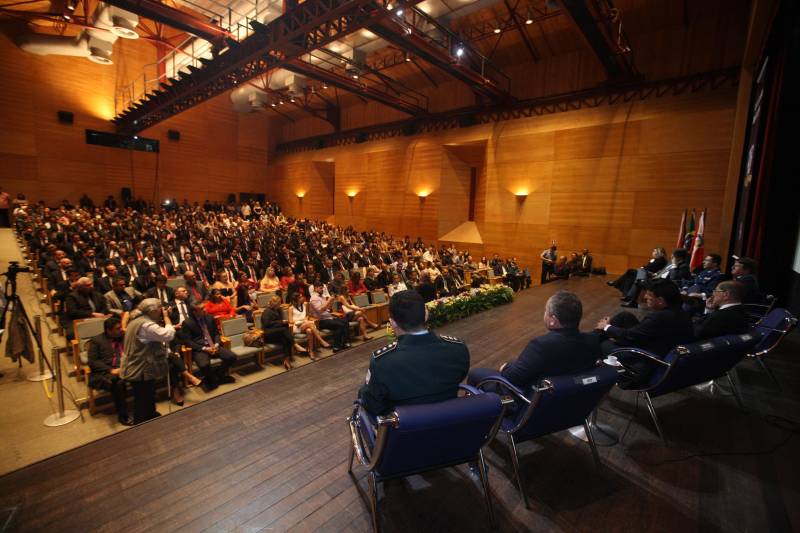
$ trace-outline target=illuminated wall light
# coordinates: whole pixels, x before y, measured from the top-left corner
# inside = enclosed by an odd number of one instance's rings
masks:
[[[351,199],[355,198],[357,196],[358,192],[359,191],[352,190],[347,192],[347,196]]]
[[[421,199],[424,199],[428,197],[431,193],[431,191],[426,189],[424,189],[417,192],[417,196]]]
[[[303,199],[306,193],[306,191],[300,191],[296,192],[296,194],[297,198],[298,196],[298,199]]]

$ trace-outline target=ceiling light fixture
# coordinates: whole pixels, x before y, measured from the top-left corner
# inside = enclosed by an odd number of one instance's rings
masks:
[[[328,89],[328,87],[326,83],[324,83],[322,87],[324,89]]]
[[[402,8],[398,8],[396,11],[396,16],[401,17],[403,14],[403,10]]]
[[[455,52],[456,56],[460,58],[461,57],[464,55],[464,49],[462,45],[458,45]]]
[[[498,34],[502,33],[501,32],[501,29],[499,25],[499,24],[493,29],[493,33]]]
[[[527,11],[525,23],[527,25],[529,25],[533,23],[533,20],[532,15],[530,9],[527,10]]]

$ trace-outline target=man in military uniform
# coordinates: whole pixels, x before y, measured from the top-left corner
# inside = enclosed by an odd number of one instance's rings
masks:
[[[469,369],[469,351],[465,344],[457,338],[432,333],[426,328],[427,312],[422,298],[414,289],[394,293],[389,304],[390,322],[398,337],[397,341],[373,352],[366,378],[366,384],[359,390],[359,399],[362,406],[372,415],[384,415],[399,405],[434,403],[457,397],[459,383],[463,381]]]

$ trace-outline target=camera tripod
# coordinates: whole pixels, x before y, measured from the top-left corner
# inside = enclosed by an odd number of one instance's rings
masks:
[[[6,278],[3,293],[6,299],[7,303],[0,316],[0,341],[5,332],[6,318],[9,308],[19,312],[23,319],[25,326],[25,333],[33,338],[39,354],[40,368],[39,374],[31,377],[31,381],[42,381],[55,376],[57,381],[59,405],[59,412],[47,417],[44,423],[48,426],[60,426],[77,419],[80,415],[79,411],[65,410],[63,405],[62,374],[60,367],[56,373],[47,358],[39,335],[33,325],[21,299],[17,292],[17,273],[30,273],[30,267],[20,267],[18,261],[10,261],[7,272],[0,274]],[[46,365],[49,372],[44,372],[44,365]],[[12,319],[14,314],[12,311]]]

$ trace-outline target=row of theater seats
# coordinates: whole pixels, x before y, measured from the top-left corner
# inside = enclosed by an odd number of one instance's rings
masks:
[[[237,364],[254,364],[261,368],[265,363],[285,357],[282,346],[268,343],[258,347],[245,346],[245,337],[247,333],[258,329],[262,311],[256,310],[253,314],[253,323],[248,323],[245,317],[237,317],[220,321],[221,338],[223,345],[237,355]],[[90,413],[94,415],[97,411],[96,398],[107,393],[89,387],[87,377],[90,373],[88,362],[87,344],[90,339],[102,333],[105,318],[89,318],[74,321],[74,338],[68,342],[68,349],[73,365],[72,372],[78,381],[86,382],[86,400]],[[388,321],[388,301],[386,293],[380,289],[369,293],[356,295],[353,299],[354,303],[363,309],[369,321],[380,325]],[[33,279],[45,305],[49,308],[48,316],[52,316],[57,326],[55,332],[66,340],[65,332],[61,328],[58,318],[59,309],[57,303],[51,299],[47,285],[47,278],[38,271],[38,262],[34,254],[27,256],[27,263],[32,269]],[[257,296],[257,307],[263,310],[277,292],[260,292]],[[192,372],[193,362],[190,349],[178,348],[187,368]],[[174,289],[186,285],[183,277],[168,278],[167,285]],[[281,306],[284,320],[292,321],[292,307],[285,303]],[[294,339],[297,344],[306,345],[308,341],[307,334],[295,334]],[[325,339],[332,335],[331,331],[323,329],[319,331]],[[18,236],[18,242],[22,250],[27,253],[24,241]],[[349,322],[351,329],[357,329],[359,322]],[[213,365],[219,364],[219,360],[212,360]],[[285,302],[285,290],[282,295]]]
[[[529,390],[521,390],[499,375],[485,380],[474,387],[462,385],[465,396],[439,403],[397,407],[390,415],[374,417],[357,404],[347,419],[352,442],[349,470],[352,476],[354,458],[367,470],[368,496],[375,531],[380,529],[376,486],[383,481],[469,462],[481,481],[490,525],[495,525],[487,474],[482,449],[500,433],[506,437],[515,478],[523,502],[529,507],[518,459],[517,444],[577,426],[583,427],[597,467],[602,468],[596,448],[594,431],[597,408],[618,380],[624,369],[614,365],[614,359],[606,359],[590,372],[545,378]],[[761,360],[776,348],[780,342],[797,324],[797,318],[784,309],[774,309],[747,334],[730,335],[676,347],[664,358],[637,349],[621,349],[613,355],[626,351],[657,361],[659,367],[645,387],[630,391],[644,398],[659,436],[664,437],[651,399],[721,378],[728,379],[741,408],[741,399],[731,374],[734,367],[747,358]]]

